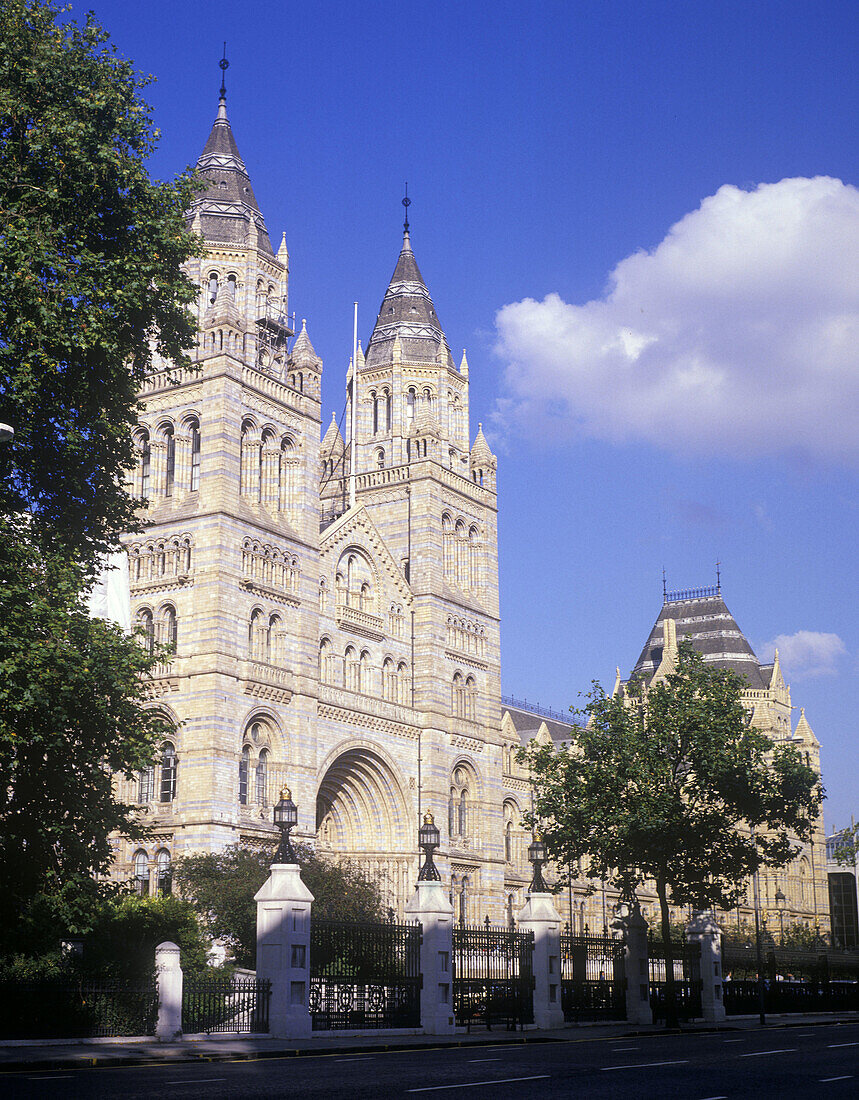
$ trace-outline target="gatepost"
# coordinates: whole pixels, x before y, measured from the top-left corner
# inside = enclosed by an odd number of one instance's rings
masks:
[[[439,830],[434,824],[433,814],[426,812],[419,830],[419,845],[424,853],[424,863],[420,870],[414,895],[405,906],[405,916],[420,922],[422,926],[420,965],[422,980],[420,1007],[421,1025],[423,1032],[429,1034],[449,1034],[455,1031],[455,1021],[453,1001],[453,908],[441,882],[439,873],[433,862],[433,852],[439,845]]]
[[[312,1029],[309,1008],[310,954],[310,925],[313,896],[302,880],[296,856],[290,842],[289,833],[298,821],[297,807],[285,787],[273,812],[274,823],[282,829],[282,839],[268,878],[255,896],[257,907],[257,978],[271,981],[269,1028],[271,1036],[279,1038],[304,1038],[310,1036]]]
[[[405,907],[405,916],[422,924],[420,966],[422,977],[421,1000],[421,1026],[424,1033],[437,1035],[454,1033],[455,1027],[452,985],[453,908],[440,881],[418,881],[414,894]]]
[[[520,930],[534,932],[533,970],[534,978],[534,1023],[537,1028],[546,1029],[564,1027],[564,1016],[561,993],[560,936],[561,918],[554,906],[551,893],[528,891],[526,903],[518,914],[518,925]]]
[[[617,916],[612,922],[612,927],[623,932],[625,943],[626,1000],[626,1016],[628,1023],[638,1025],[651,1025],[653,1021],[649,995],[649,967],[647,934],[648,926],[641,912],[639,903],[635,900],[631,905],[623,903]]]
[[[158,998],[158,1015],[156,1029],[156,1036],[159,1041],[169,1041],[182,1037],[183,972],[180,963],[180,949],[174,942],[166,941],[156,946],[155,955],[156,985]]]
[[[699,911],[687,925],[685,930],[687,942],[698,942],[700,946],[700,968],[702,1015],[706,1022],[720,1023],[726,1019],[726,1013],[723,994],[723,981],[721,947],[721,929],[709,913]]]

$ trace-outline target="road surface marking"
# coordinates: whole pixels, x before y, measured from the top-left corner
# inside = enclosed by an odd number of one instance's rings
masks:
[[[729,1040],[723,1040],[724,1043],[739,1043],[747,1041],[744,1039],[731,1039]]]
[[[744,1058],[783,1053],[790,1052],[795,1052],[798,1048],[785,1048],[781,1049],[753,1052],[738,1056]]]
[[[641,1048],[633,1047],[624,1047],[622,1048],[611,1048],[612,1052],[632,1051],[636,1051]]]
[[[74,1075],[51,1075],[49,1076],[43,1076],[37,1077],[33,1076],[27,1077],[28,1080],[35,1081],[60,1080],[61,1079],[71,1079]]]
[[[447,1089],[485,1086],[524,1081],[530,1081],[540,1079],[547,1079],[551,1076],[546,1074],[544,1075],[539,1075],[502,1079],[496,1079],[483,1081],[425,1087],[417,1088],[408,1090],[409,1093],[415,1093],[431,1091],[439,1091]]]
[[[711,1097],[703,1098],[703,1100],[727,1100],[727,1096],[715,1096]]]
[[[678,1060],[674,1061],[666,1061],[651,1063],[623,1065],[605,1067],[601,1067],[602,1072],[617,1070],[657,1067],[675,1065],[688,1064],[688,1060]]]
[[[852,1079],[852,1075],[845,1075],[843,1076],[839,1076],[821,1079],[821,1083],[825,1083],[837,1081],[841,1080]]]
[[[829,1044],[828,1049],[859,1046],[859,1042],[847,1042],[849,1043]]]
[[[216,1078],[181,1079],[178,1080],[165,1082],[168,1085],[183,1085],[193,1083],[209,1083],[225,1081],[228,1079],[224,1077],[220,1077]]]
[[[502,1060],[499,1058],[491,1058],[487,1059],[472,1059],[468,1060],[470,1064],[490,1062],[496,1062]]]

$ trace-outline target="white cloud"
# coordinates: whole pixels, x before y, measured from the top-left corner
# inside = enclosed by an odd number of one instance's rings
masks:
[[[504,306],[496,316],[498,354],[505,360],[504,393],[495,410],[496,429],[567,439],[583,434],[608,441],[646,441],[680,453],[748,456],[786,452],[859,465],[859,190],[834,178],[788,179],[747,192],[728,184],[673,226],[653,252],[638,252],[621,261],[611,274],[605,297],[582,305],[566,303],[554,292],[541,301],[528,299]]]
[[[780,635],[761,647],[762,660],[772,660],[776,648],[779,652],[782,668],[786,678],[804,678],[825,675],[832,675],[836,673],[839,660],[848,652],[845,645],[838,634],[801,630],[791,635]]]

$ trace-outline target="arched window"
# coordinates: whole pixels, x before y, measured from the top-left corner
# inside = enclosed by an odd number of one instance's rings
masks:
[[[323,638],[320,643],[320,654],[319,658],[320,670],[320,676],[323,683],[334,683],[334,670],[332,646],[329,639]]]
[[[467,548],[465,540],[466,538],[466,530],[464,522],[461,519],[456,522],[454,530],[455,548],[455,582],[461,588],[467,587],[467,565],[466,560]]]
[[[167,497],[172,496],[175,479],[175,437],[172,425],[167,425],[164,429],[163,433],[165,442],[165,473],[164,492]]]
[[[279,615],[271,614],[269,621],[267,635],[267,660],[272,663],[279,664],[284,664],[284,634],[282,621]]]
[[[269,752],[264,748],[260,750],[256,768],[256,803],[262,806],[267,805],[267,788],[268,762]]]
[[[458,793],[454,787],[451,787],[449,801],[449,814],[448,821],[449,837],[456,835],[458,822]]]
[[[445,512],[442,517],[443,559],[443,568],[445,580],[454,580],[455,576],[453,533],[453,525],[451,516]]]
[[[468,793],[466,789],[463,789],[460,794],[459,805],[459,818],[458,823],[459,833],[462,837],[468,835]]]
[[[138,850],[133,857],[133,867],[134,887],[137,894],[144,897],[149,895],[149,865],[147,853],[143,850]]]
[[[250,746],[244,745],[241,751],[239,763],[239,801],[240,805],[248,805],[248,792],[250,761]]]
[[[262,660],[265,648],[265,641],[266,631],[264,625],[263,612],[259,609],[255,609],[251,615],[248,632],[248,654],[251,659]]]
[[[227,289],[230,300],[236,301],[237,277],[233,272],[227,275]]]
[[[414,388],[410,388],[406,394],[406,428],[407,432],[413,426],[415,414],[416,392]]]
[[[452,712],[455,717],[463,718],[467,718],[467,706],[465,682],[460,672],[456,672],[453,677],[452,686]]]
[[[151,483],[151,446],[150,437],[148,432],[144,432],[140,439],[140,459],[141,481],[140,496],[143,498],[148,498],[150,493]]]
[[[471,826],[471,819],[468,808],[470,796],[469,781],[469,772],[464,766],[457,766],[453,773],[451,781],[449,811],[449,830],[451,835],[466,836]]]
[[[195,420],[190,425],[190,491],[195,492],[199,490],[200,476],[201,450],[201,438],[199,422]]]
[[[410,690],[410,680],[408,666],[404,661],[400,661],[397,667],[397,681],[399,697],[398,700],[402,705],[411,705]]]
[[[209,278],[209,301],[210,305],[214,304],[217,298],[218,292],[219,281],[217,272],[211,272]]]
[[[513,893],[507,894],[506,905],[506,914],[508,927],[512,929],[515,925],[514,905],[515,901],[515,897]]]
[[[152,611],[147,608],[141,608],[137,614],[137,619],[138,629],[142,631],[143,635],[143,644],[146,652],[153,655],[155,647],[155,629]]]
[[[358,674],[356,690],[365,694],[369,693],[370,687],[370,654],[365,650],[361,652],[358,663]]]
[[[357,650],[352,646],[348,646],[345,653],[346,686],[349,690],[356,691],[360,691],[360,669],[359,656]]]
[[[174,652],[176,651],[178,636],[178,628],[177,615],[175,609],[172,605],[166,605],[161,609],[160,620],[161,643],[170,647]]]
[[[383,469],[385,465],[385,452],[383,448],[380,447],[375,450],[375,459],[377,468]]]
[[[319,599],[319,604],[320,612],[323,613],[327,612],[328,608],[328,588],[325,578],[320,578]]]
[[[172,892],[172,874],[170,852],[166,849],[160,849],[156,854],[156,891],[159,896],[169,896]]]
[[[469,531],[468,538],[467,584],[470,589],[475,590],[480,586],[480,565],[479,542],[479,533],[476,527],[472,526]]]
[[[389,657],[384,659],[382,669],[382,695],[384,699],[391,701],[397,701],[397,681],[395,665],[392,659]]]
[[[505,825],[504,838],[504,844],[505,860],[508,864],[513,862],[513,825],[512,821],[508,820]]]
[[[463,925],[467,924],[468,914],[468,906],[470,890],[470,881],[468,875],[464,875],[462,879],[460,891],[460,901],[459,922]]]
[[[390,432],[392,429],[392,395],[387,389],[383,393],[385,408],[385,423],[386,431]]]
[[[379,429],[379,405],[377,395],[375,391],[370,391],[372,426],[372,434],[374,435],[378,433]]]
[[[162,747],[160,801],[164,803],[172,802],[176,798],[178,761],[176,756],[175,747],[169,742],[165,742]]]
[[[467,720],[476,721],[477,688],[475,680],[473,676],[468,676],[465,682],[464,716]]]

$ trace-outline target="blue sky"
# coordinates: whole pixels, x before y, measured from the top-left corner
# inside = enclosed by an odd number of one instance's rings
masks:
[[[844,825],[858,811],[856,730],[859,701],[856,544],[859,447],[859,158],[857,153],[859,9],[851,2],[689,2],[395,3],[147,3],[90,0],[120,51],[159,79],[146,93],[163,136],[152,172],[166,178],[197,159],[215,114],[222,42],[228,41],[228,108],[273,241],[285,230],[291,259],[290,301],[325,361],[324,420],[341,405],[354,299],[365,343],[400,246],[402,181],[409,180],[413,245],[452,349],[468,348],[473,432],[481,419],[499,456],[503,690],[563,710],[597,679],[610,686],[616,664],[628,675],[660,609],[663,566],[671,589],[710,584],[720,558],[725,600],[761,658],[778,645],[794,697],[822,742],[827,824]]]

